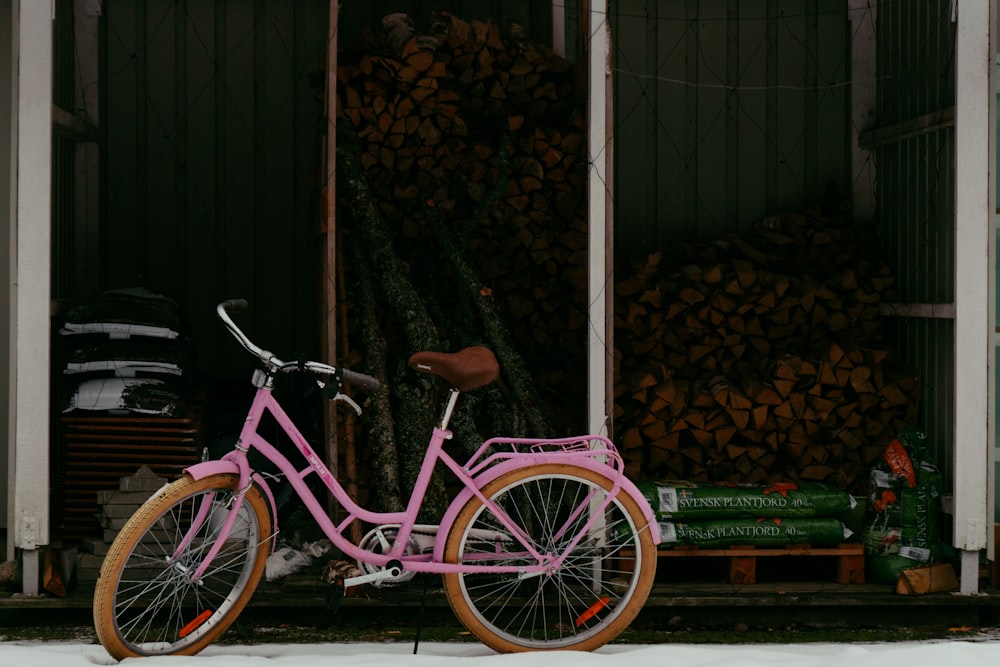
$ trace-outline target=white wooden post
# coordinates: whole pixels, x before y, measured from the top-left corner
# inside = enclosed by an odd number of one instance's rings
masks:
[[[13,178],[16,199],[12,224],[10,301],[12,309],[9,364],[10,385],[8,389],[10,408],[9,442],[13,449],[10,474],[14,490],[9,527],[14,536],[14,544],[22,553],[23,593],[37,596],[39,585],[39,549],[49,543],[49,428],[50,204],[52,76],[52,41],[53,3],[34,0],[16,0],[14,4],[13,39],[16,63],[13,99],[15,135]]]
[[[953,543],[961,553],[961,594],[977,593],[979,551],[987,547],[993,515],[990,503],[993,473],[992,413],[995,408],[993,398],[995,241],[992,145],[995,140],[991,110],[995,105],[992,64],[996,57],[991,38],[992,26],[991,3],[986,0],[975,0],[958,5],[956,41],[955,166],[955,223],[956,227],[955,270],[955,410],[954,485],[955,513]]]
[[[8,251],[0,257],[0,280],[9,285],[11,280],[11,231],[15,215],[14,204],[13,153],[15,128],[13,102],[14,98],[13,85],[15,78],[14,70],[13,27],[15,13],[10,0],[0,0],[0,208],[0,228],[2,235],[0,245]],[[12,560],[15,556],[12,530],[7,530],[13,505],[13,487],[10,474],[13,455],[10,439],[6,438],[0,446],[0,482],[5,485],[0,494],[0,528],[6,530],[5,551],[0,560]],[[11,311],[8,291],[0,295],[0,346],[10,350],[10,323]],[[0,433],[6,432],[9,421],[9,401],[0,405]],[[0,385],[8,388],[9,368],[0,367]]]
[[[608,301],[613,297],[612,272],[608,261],[611,256],[612,232],[611,218],[608,214],[611,190],[608,163],[612,154],[607,109],[610,69],[610,28],[607,18],[607,0],[597,0],[590,3],[587,21],[589,39],[587,45],[589,81],[588,100],[588,154],[589,164],[588,187],[589,212],[588,216],[589,252],[588,302],[589,306],[588,359],[588,428],[591,433],[607,434],[611,391],[609,375],[613,358],[613,342],[611,332]]]

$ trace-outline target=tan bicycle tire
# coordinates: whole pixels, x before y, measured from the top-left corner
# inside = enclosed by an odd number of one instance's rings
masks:
[[[246,554],[253,554],[253,561],[239,572],[238,584],[240,588],[233,600],[226,602],[225,610],[202,631],[195,632],[196,638],[189,642],[180,642],[176,650],[167,645],[147,652],[124,638],[119,628],[118,611],[118,593],[131,558],[149,545],[141,541],[161,528],[155,527],[158,522],[165,524],[168,513],[185,502],[213,490],[237,494],[239,477],[231,474],[217,474],[198,480],[186,475],[155,494],[141,506],[120,531],[104,560],[95,587],[93,607],[94,624],[99,641],[115,659],[148,655],[194,655],[214,641],[234,622],[251,598],[264,571],[273,533],[269,505],[258,487],[252,485],[244,495],[244,505],[254,518],[258,535],[254,536],[253,547],[246,550]]]
[[[634,548],[628,550],[636,559],[629,584],[625,589],[628,597],[622,600],[609,619],[597,622],[593,629],[578,636],[538,639],[517,637],[485,618],[466,589],[464,574],[443,574],[446,596],[456,616],[470,632],[485,644],[502,653],[538,650],[594,650],[616,638],[635,618],[646,602],[655,578],[656,548],[644,515],[636,501],[623,491],[614,500],[615,511],[627,514]],[[611,480],[591,470],[568,464],[543,464],[510,471],[488,484],[483,490],[485,497],[493,498],[531,482],[551,478],[596,485],[607,491],[612,487]],[[451,563],[459,562],[466,534],[474,530],[485,505],[477,498],[471,498],[459,512],[446,540],[445,561]]]

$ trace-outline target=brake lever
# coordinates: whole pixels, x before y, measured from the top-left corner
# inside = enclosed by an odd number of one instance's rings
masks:
[[[362,416],[362,408],[349,396],[339,392],[334,395],[332,400],[337,401],[342,401],[347,403],[351,407],[352,407],[358,416]]]
[[[345,402],[355,411],[358,416],[362,416],[362,408],[349,396],[333,388],[337,385],[333,383],[326,383],[320,379],[316,379],[316,383],[324,392],[331,401],[340,401]]]

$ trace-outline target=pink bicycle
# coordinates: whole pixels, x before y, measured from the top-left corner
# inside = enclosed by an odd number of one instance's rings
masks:
[[[94,620],[99,640],[114,658],[197,653],[222,634],[248,603],[262,575],[277,534],[275,503],[267,478],[252,469],[247,452],[257,450],[280,470],[328,538],[346,555],[357,560],[361,574],[332,584],[341,588],[398,581],[417,573],[441,573],[447,598],[459,620],[483,643],[501,652],[549,649],[593,650],[614,639],[630,624],[646,601],[654,579],[659,535],[652,511],[640,492],[624,475],[621,457],[607,437],[592,435],[561,439],[490,439],[463,465],[442,449],[459,394],[491,383],[500,373],[493,353],[477,346],[454,353],[418,352],[410,358],[411,368],[447,380],[450,390],[405,512],[368,512],[350,498],[272,395],[273,379],[280,373],[305,369],[361,414],[359,405],[342,392],[344,382],[372,390],[379,385],[371,376],[317,362],[286,362],[254,344],[228,315],[247,307],[242,299],[221,303],[216,310],[230,333],[262,363],[252,378],[256,393],[235,448],[222,458],[188,467],[183,477],[159,490],[131,517],[112,545],[104,561],[94,595]],[[432,472],[439,463],[447,467],[462,485],[437,526],[416,523]],[[291,440],[303,460],[296,466],[260,433],[257,426],[269,413]],[[305,480],[316,474],[341,507],[344,516],[335,524]],[[358,546],[343,535],[355,519],[374,527]]]

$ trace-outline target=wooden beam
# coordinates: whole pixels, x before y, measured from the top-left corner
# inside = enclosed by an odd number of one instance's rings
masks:
[[[904,140],[919,135],[955,125],[955,107],[949,107],[929,113],[891,125],[862,132],[859,139],[860,146],[869,149],[886,144]]]
[[[882,303],[879,307],[881,316],[944,319],[954,319],[956,311],[954,303],[907,304],[899,303]]]
[[[329,0],[329,14],[324,105],[326,125],[323,160],[322,214],[321,229],[324,241],[323,256],[322,327],[325,361],[335,365],[338,361],[337,315],[336,190],[336,99],[339,1]],[[327,401],[324,415],[326,460],[333,475],[337,476],[338,457],[336,401]],[[331,495],[328,510],[332,517],[338,508]]]
[[[75,141],[83,142],[96,141],[97,137],[96,129],[88,123],[69,112],[54,104],[51,105],[52,121],[52,128],[56,133],[70,138]]]

